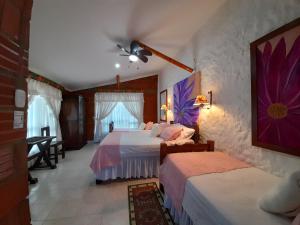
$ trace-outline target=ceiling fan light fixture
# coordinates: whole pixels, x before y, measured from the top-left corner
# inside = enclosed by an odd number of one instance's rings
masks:
[[[115,66],[115,68],[118,68],[116,69],[120,68],[120,64],[118,63],[116,63]]]
[[[129,57],[129,60],[133,62],[137,62],[138,61],[138,57],[135,55],[131,54]]]

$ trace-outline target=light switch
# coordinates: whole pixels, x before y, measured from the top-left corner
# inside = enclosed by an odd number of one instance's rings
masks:
[[[23,128],[24,126],[24,111],[14,111],[14,121],[13,128],[16,129]]]

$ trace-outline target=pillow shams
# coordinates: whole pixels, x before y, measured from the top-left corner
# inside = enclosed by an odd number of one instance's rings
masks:
[[[170,141],[174,140],[180,136],[181,134],[182,128],[181,128],[177,126],[170,126],[168,127],[167,127],[161,132],[160,137],[164,139],[166,141]]]
[[[160,136],[161,133],[165,128],[170,126],[169,124],[165,123],[161,123],[159,124],[155,123],[152,128],[151,130],[151,134],[149,134],[153,137],[156,137]]]
[[[153,125],[153,121],[152,123],[151,121],[147,123],[145,127],[145,130],[151,130]]]

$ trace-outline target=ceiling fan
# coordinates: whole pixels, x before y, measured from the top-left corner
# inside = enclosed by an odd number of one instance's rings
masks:
[[[130,50],[128,50],[119,44],[117,44],[117,47],[122,51],[128,54],[120,54],[120,56],[125,56],[129,57],[130,62],[135,62],[139,60],[139,59],[145,63],[149,62],[148,61],[148,57],[146,56],[152,56],[152,52],[148,50],[143,49],[138,43],[137,41],[132,41],[130,45]]]

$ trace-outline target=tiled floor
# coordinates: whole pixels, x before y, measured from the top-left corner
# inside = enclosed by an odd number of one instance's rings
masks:
[[[140,183],[152,181],[157,181],[157,179],[145,179],[129,181],[116,181],[111,183],[100,185],[95,185],[95,179],[89,167],[89,164],[95,150],[96,145],[88,144],[82,150],[67,152],[65,160],[60,160],[57,169],[51,170],[49,169],[37,171],[32,171],[32,175],[39,178],[38,184],[30,186],[30,204],[32,221],[32,225],[129,225],[128,212],[127,184]]]

